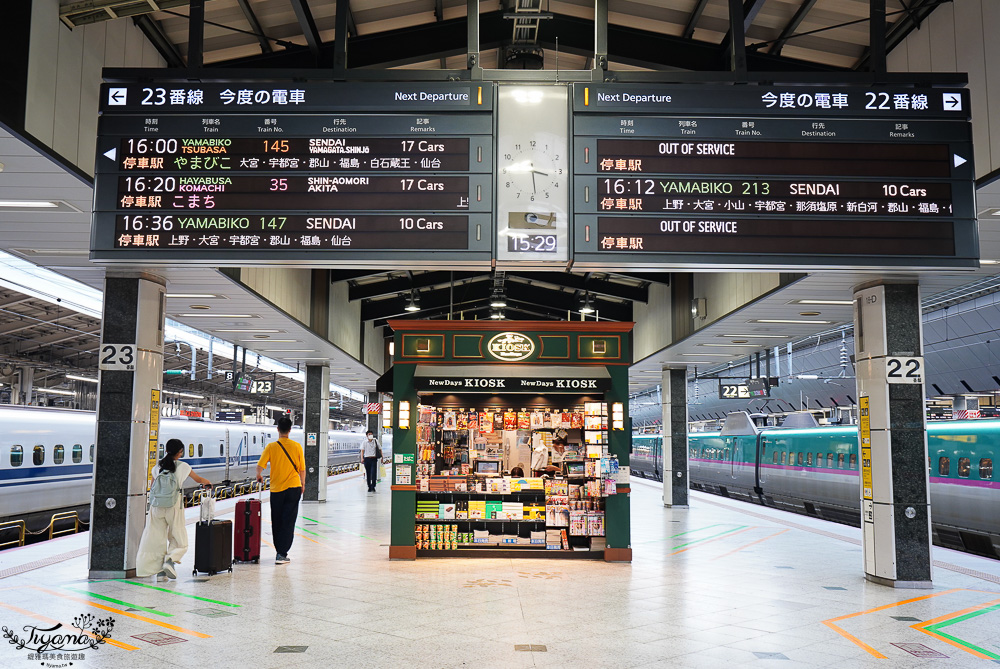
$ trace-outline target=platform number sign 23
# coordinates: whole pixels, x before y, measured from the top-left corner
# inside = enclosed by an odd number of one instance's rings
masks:
[[[886,364],[886,381],[890,384],[919,384],[923,382],[924,370],[924,361],[922,357],[904,357],[890,356],[885,358]]]
[[[137,344],[112,344],[102,343],[99,355],[99,369],[103,371],[135,371]]]

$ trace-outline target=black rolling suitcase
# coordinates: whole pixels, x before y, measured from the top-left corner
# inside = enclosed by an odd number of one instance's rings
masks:
[[[232,571],[233,523],[229,520],[213,520],[208,522],[199,521],[196,526],[194,568],[193,573],[203,572],[213,575],[223,571]]]

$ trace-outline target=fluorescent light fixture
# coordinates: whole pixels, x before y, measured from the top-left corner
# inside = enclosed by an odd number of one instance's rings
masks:
[[[258,318],[258,315],[250,314],[215,314],[193,313],[183,313],[181,314],[175,314],[175,317],[182,318],[199,317],[203,317],[221,319],[243,319]]]
[[[216,294],[198,293],[166,293],[166,298],[191,299],[212,299],[214,298],[229,299]]]
[[[717,357],[731,358],[734,356],[732,354],[720,353],[684,353],[680,356],[691,357],[708,357],[706,356]]]
[[[795,377],[799,379],[810,380],[815,380],[820,378],[819,375],[811,374],[800,374]]]
[[[793,300],[790,304],[821,305],[835,305],[852,306],[854,301],[850,300],[822,299],[800,299],[798,300]]]
[[[280,411],[285,412],[286,408],[274,405],[265,405],[265,408],[269,410]]]
[[[1000,264],[1000,260],[990,259],[981,259],[979,264],[986,265],[993,265]]]
[[[72,391],[65,390],[36,387],[33,391],[51,394],[70,396],[74,396],[76,393]]]
[[[73,375],[67,374],[66,377],[68,379],[76,380],[93,383],[98,383],[98,379],[96,378]]]
[[[215,332],[249,333],[283,333],[286,331],[275,329],[261,329],[239,328],[233,328],[231,329],[214,329]]]
[[[182,392],[166,390],[161,390],[165,394],[173,395],[186,398],[199,399],[205,399],[203,395]]]
[[[698,346],[713,347],[744,347],[742,348],[751,347],[755,348],[759,346],[756,344],[750,344],[746,343],[742,344],[736,343],[729,344],[713,343],[703,343]]]
[[[264,336],[265,337],[250,339],[241,339],[237,341],[258,344],[265,343],[263,344],[280,343],[300,343],[300,340],[290,339],[275,339]]]
[[[683,361],[685,365],[686,364],[713,364],[717,362],[718,361],[697,360],[693,360],[695,361]]]
[[[742,339],[755,338],[767,338],[769,339],[780,338],[784,339],[791,338],[791,335],[772,334],[769,333],[765,334],[728,334],[716,335],[717,337],[726,338]]]
[[[281,353],[300,352],[318,352],[314,349],[260,349],[261,352],[277,352]]]
[[[223,399],[219,399],[218,402],[227,404],[232,405],[251,407],[253,405],[250,403],[232,400]]]
[[[755,319],[748,322],[757,323],[788,324],[832,324],[834,321],[824,320],[812,320],[790,319]]]
[[[0,207],[13,208],[54,208],[59,207],[57,203],[49,201],[16,200],[0,200]]]

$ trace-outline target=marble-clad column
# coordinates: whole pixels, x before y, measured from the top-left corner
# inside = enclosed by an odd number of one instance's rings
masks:
[[[663,489],[662,500],[665,507],[688,508],[688,453],[687,436],[688,418],[687,395],[687,373],[685,368],[675,369],[663,368],[662,373],[661,395],[662,399],[662,469]]]
[[[303,501],[308,502],[321,502],[327,499],[327,464],[329,429],[329,367],[325,365],[307,365],[303,417],[303,426],[305,434],[304,453],[306,465],[306,478]]]

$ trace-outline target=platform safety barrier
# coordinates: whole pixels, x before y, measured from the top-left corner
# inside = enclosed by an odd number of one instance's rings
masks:
[[[54,536],[71,533],[75,534],[79,532],[80,521],[78,513],[75,511],[54,514],[51,518],[48,528],[49,536],[51,540]],[[56,521],[73,519],[73,527],[56,531],[55,528]]]
[[[17,544],[18,547],[24,546],[26,531],[26,527],[25,520],[17,520],[0,523],[0,532],[2,532],[17,528],[18,532],[18,539],[9,541],[0,544],[0,549]]]

